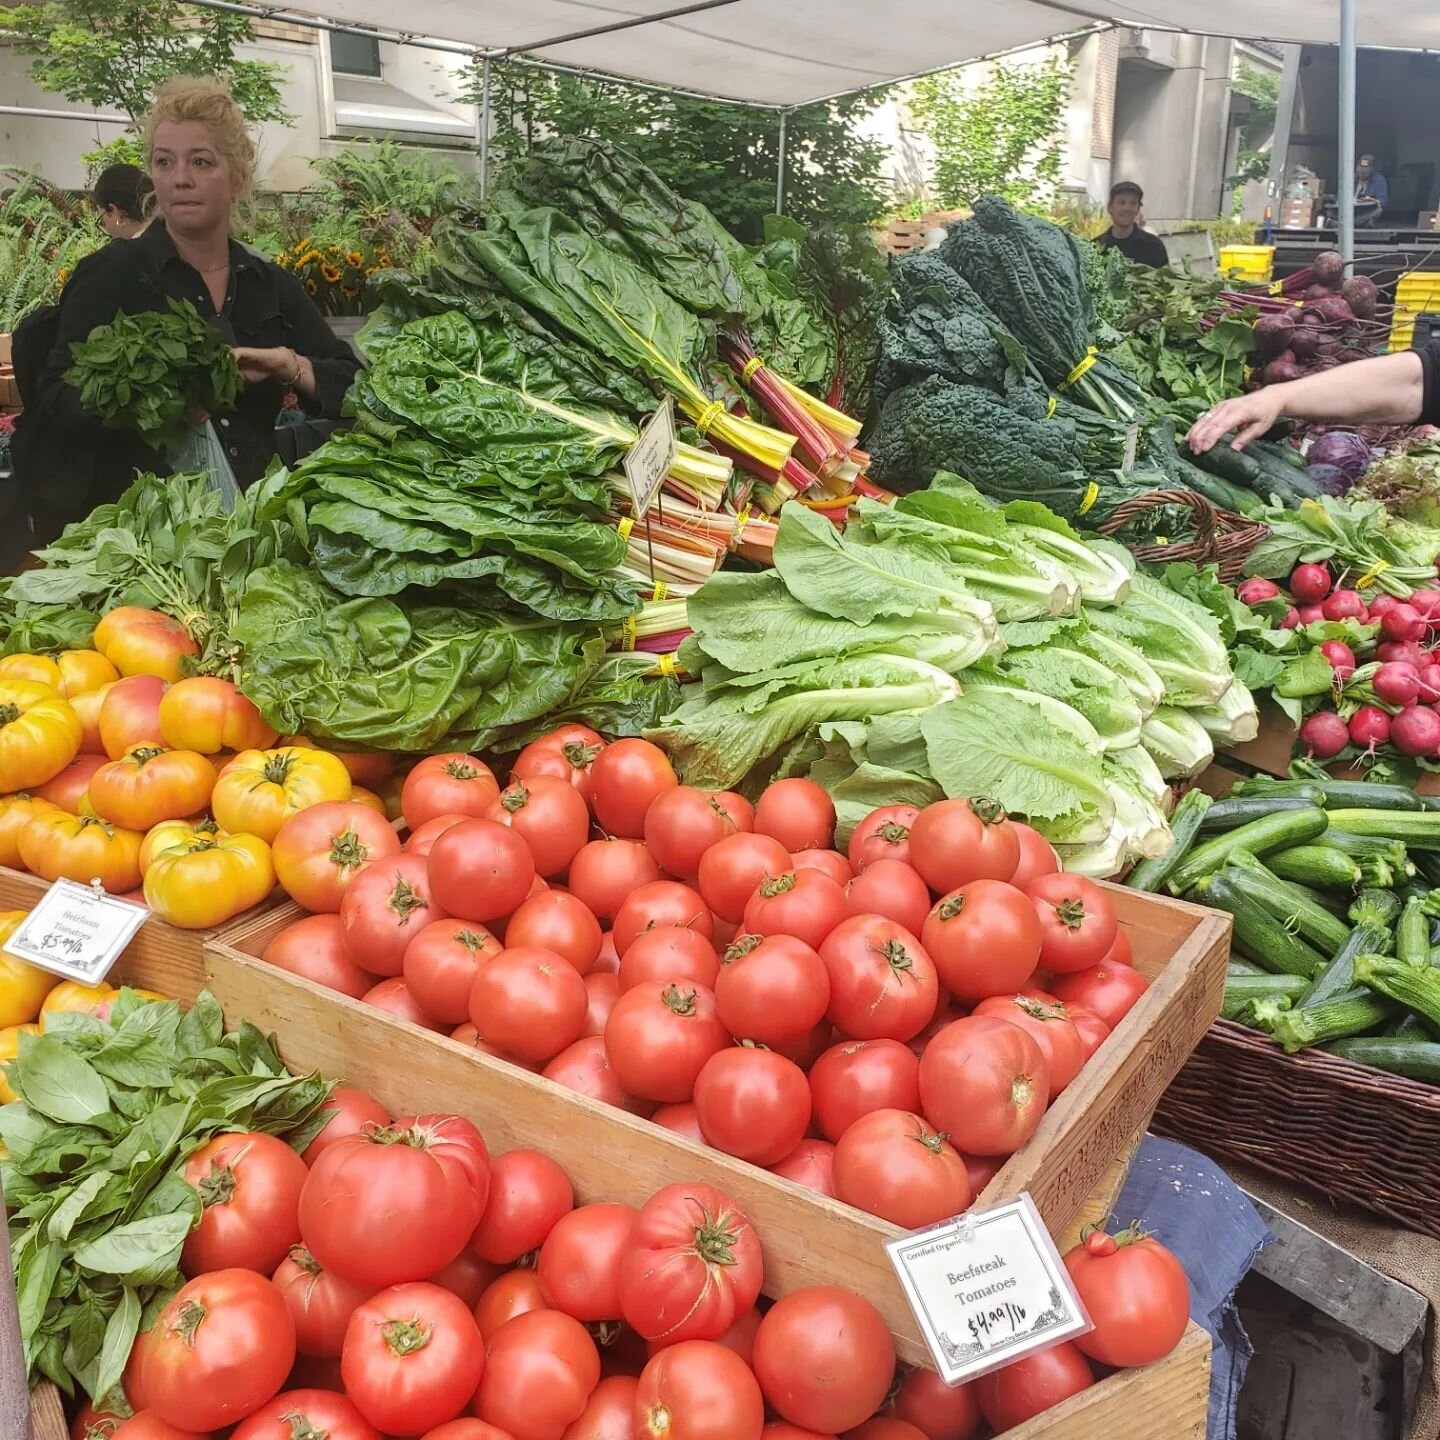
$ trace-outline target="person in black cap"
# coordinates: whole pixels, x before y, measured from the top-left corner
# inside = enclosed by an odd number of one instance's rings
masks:
[[[1094,241],[1100,248],[1117,248],[1134,263],[1161,269],[1169,264],[1168,253],[1161,239],[1140,227],[1139,220],[1143,199],[1142,187],[1132,181],[1121,181],[1112,186],[1107,208],[1113,224]]]

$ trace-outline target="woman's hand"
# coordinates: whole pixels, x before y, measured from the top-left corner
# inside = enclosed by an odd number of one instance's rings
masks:
[[[288,347],[257,348],[235,347],[233,352],[243,380],[250,385],[272,379],[307,396],[314,393],[314,374],[309,362]]]
[[[1229,431],[1235,431],[1232,448],[1239,450],[1271,429],[1279,418],[1282,410],[1282,400],[1276,392],[1280,387],[1265,387],[1239,397],[1224,401],[1201,416],[1190,429],[1186,438],[1191,450],[1199,455],[1207,452]]]

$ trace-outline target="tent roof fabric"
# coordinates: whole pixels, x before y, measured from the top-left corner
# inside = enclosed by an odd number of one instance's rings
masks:
[[[393,0],[303,0],[293,8],[335,22],[394,30],[398,20],[407,34],[457,42],[485,51],[522,53],[536,60],[754,104],[791,106],[963,63],[1103,22],[1251,39],[1333,43],[1339,35],[1339,0],[972,0],[906,0],[887,9],[870,0],[733,0],[704,9],[687,0],[411,0],[398,12]],[[1440,4],[1435,0],[1357,0],[1357,37],[1360,45],[1440,50]],[[639,19],[650,22],[555,44],[557,38]]]

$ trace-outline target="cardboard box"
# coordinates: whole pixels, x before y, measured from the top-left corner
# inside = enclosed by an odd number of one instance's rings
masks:
[[[1421,211],[1415,228],[1423,230],[1440,230],[1440,211]]]
[[[18,385],[13,370],[6,368],[0,368],[0,409],[20,409],[22,404]]]
[[[9,368],[12,363],[12,335],[7,332],[0,332],[0,367]]]
[[[1300,200],[1288,199],[1281,202],[1278,221],[1282,228],[1313,228],[1318,204],[1317,200]]]

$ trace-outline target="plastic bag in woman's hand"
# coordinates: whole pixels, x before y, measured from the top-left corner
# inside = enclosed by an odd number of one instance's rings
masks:
[[[221,495],[227,510],[232,510],[241,491],[212,420],[206,419],[203,424],[192,430],[186,440],[170,454],[172,467],[178,472],[203,472],[209,479],[210,488]]]

